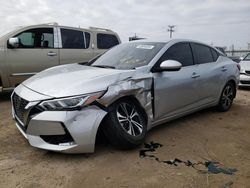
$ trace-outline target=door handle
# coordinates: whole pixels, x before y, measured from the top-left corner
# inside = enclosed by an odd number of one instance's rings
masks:
[[[47,56],[56,56],[57,54],[58,53],[54,52],[51,51],[47,53]]]
[[[227,69],[224,65],[221,70],[222,71],[224,72],[228,70]]]
[[[191,77],[193,78],[197,78],[201,76],[200,75],[194,72]]]

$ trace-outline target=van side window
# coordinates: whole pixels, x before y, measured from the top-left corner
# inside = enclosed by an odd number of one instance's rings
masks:
[[[54,46],[53,28],[38,28],[34,29],[30,29],[16,35],[15,37],[19,38],[19,40],[20,44],[19,44],[18,48],[53,48]]]
[[[193,52],[194,56],[194,60],[196,64],[201,64],[210,63],[214,61],[213,58],[212,53],[210,49],[211,48],[201,44],[191,43],[191,45]]]
[[[114,35],[108,34],[104,34],[98,33],[97,36],[97,45],[98,49],[108,49],[114,46],[119,44],[119,42],[116,36]]]
[[[62,48],[71,49],[85,49],[89,47],[90,41],[90,34],[86,32],[76,30],[66,29],[61,28],[62,46]],[[86,37],[86,41],[85,39]]]
[[[160,59],[160,62],[162,62],[166,60],[175,60],[181,63],[183,67],[193,65],[193,58],[191,50],[189,43],[178,43],[176,44],[175,44],[168,49],[167,50]]]

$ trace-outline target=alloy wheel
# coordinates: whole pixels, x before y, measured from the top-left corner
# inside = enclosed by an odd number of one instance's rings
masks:
[[[126,103],[123,102],[118,105],[116,113],[117,117],[118,120],[120,125],[129,135],[133,136],[137,136],[141,135],[143,131],[143,127],[139,114],[135,105]]]
[[[234,96],[234,92],[232,86],[230,85],[228,85],[224,88],[221,101],[223,106],[225,107],[223,108],[227,108],[226,109],[230,107],[233,101]]]

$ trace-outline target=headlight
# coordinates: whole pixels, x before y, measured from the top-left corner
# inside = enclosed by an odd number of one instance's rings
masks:
[[[53,100],[51,100],[45,101],[39,104],[39,108],[40,107],[44,110],[50,111],[67,110],[79,110],[85,106],[87,106],[89,105],[97,99],[101,97],[104,93],[105,92],[97,92],[99,93],[94,93],[89,95],[73,97],[64,98]]]

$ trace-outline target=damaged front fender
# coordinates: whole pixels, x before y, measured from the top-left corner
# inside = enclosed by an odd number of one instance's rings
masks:
[[[152,90],[153,78],[151,77],[139,77],[137,78],[129,78],[118,82],[109,86],[107,91],[102,98],[98,100],[98,102],[106,107],[123,97],[130,96],[132,96],[136,98],[145,112],[147,116],[148,122],[148,130],[150,127],[150,123],[153,119],[153,104],[152,99],[153,101],[152,94]]]

